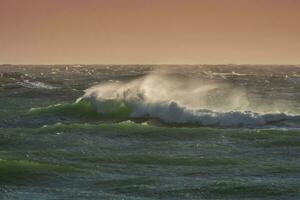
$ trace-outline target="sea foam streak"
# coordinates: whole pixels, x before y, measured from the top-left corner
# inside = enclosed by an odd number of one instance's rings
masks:
[[[85,95],[77,100],[77,102],[88,102],[97,112],[105,115],[113,113],[117,116],[118,112],[127,114],[131,118],[153,118],[167,123],[190,124],[206,126],[252,126],[277,125],[287,121],[295,122],[300,120],[300,115],[290,115],[286,113],[264,113],[251,109],[251,105],[247,96],[242,89],[235,89],[224,83],[211,82],[174,77],[158,74],[151,74],[146,77],[134,80],[130,82],[120,82],[103,84],[87,89]]]
[[[17,82],[17,84],[22,86],[26,88],[37,89],[47,89],[51,90],[54,89],[58,89],[58,88],[44,83],[42,82],[37,81],[31,82],[29,80],[25,80],[22,82]]]

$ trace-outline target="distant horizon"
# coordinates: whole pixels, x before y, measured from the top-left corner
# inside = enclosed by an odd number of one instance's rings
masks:
[[[34,64],[28,63],[4,63],[0,64],[0,66],[7,65],[21,65],[25,66],[29,65],[36,66],[41,66],[60,65],[143,65],[141,66],[146,65],[156,66],[163,65],[188,65],[192,66],[197,65],[209,65],[213,66],[220,65],[246,65],[250,66],[252,65],[269,66],[273,65],[278,66],[295,66],[300,65],[300,63],[291,64],[285,63],[258,63],[254,64],[248,63],[243,63],[239,64],[233,63],[218,63],[214,64],[210,63],[197,63],[193,64],[181,63],[162,63],[158,64],[144,63],[143,64],[137,63],[89,63],[58,63],[54,64],[36,63],[32,63]]]

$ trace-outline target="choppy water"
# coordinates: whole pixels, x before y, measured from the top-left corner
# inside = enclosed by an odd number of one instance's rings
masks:
[[[1,65],[0,73],[0,199],[242,199],[300,199],[300,66],[243,66],[237,65],[209,66],[23,66]]]

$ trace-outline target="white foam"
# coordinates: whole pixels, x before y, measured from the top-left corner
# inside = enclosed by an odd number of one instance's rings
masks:
[[[42,82],[37,81],[31,82],[27,80],[22,81],[24,82],[17,82],[17,84],[27,88],[35,89],[35,88],[39,89],[37,88],[44,89],[49,89],[49,90],[53,89],[57,89],[59,87],[56,87],[46,84]]]

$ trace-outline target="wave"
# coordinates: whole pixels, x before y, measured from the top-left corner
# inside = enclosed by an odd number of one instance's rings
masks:
[[[234,72],[236,71],[226,72],[217,72],[207,71],[202,72],[209,77],[211,77],[218,76],[224,78],[222,79],[226,79],[226,77],[235,76],[255,76],[255,74],[240,73]]]
[[[98,119],[102,118],[112,118],[116,120],[129,120],[127,119],[146,121],[155,121],[167,124],[180,125],[206,126],[221,127],[264,127],[268,126],[283,127],[287,126],[290,127],[299,127],[300,116],[296,115],[290,115],[283,113],[277,113],[261,114],[248,111],[242,112],[237,111],[225,112],[218,112],[207,110],[196,110],[184,107],[179,105],[175,102],[166,103],[146,104],[142,101],[131,101],[109,100],[98,100],[93,97],[84,97],[86,98],[81,98],[74,103],[68,104],[59,104],[41,108],[34,108],[30,110],[30,113],[34,113],[38,114],[45,113],[60,114],[78,117]]]
[[[246,99],[241,91],[229,87],[225,84],[221,84],[212,82],[208,83],[193,81],[189,80],[184,82],[181,76],[180,81],[161,75],[151,75],[129,82],[111,82],[93,87],[88,89],[84,95],[71,104],[61,104],[43,108],[32,109],[31,112],[48,112],[73,115],[91,118],[112,118],[122,120],[156,121],[167,124],[202,126],[225,127],[264,127],[268,126],[283,127],[299,127],[300,115],[281,112],[255,112],[255,110],[248,111],[249,106],[248,99]]]
[[[236,127],[261,127],[269,125],[279,126],[289,122],[300,122],[300,116],[290,115],[282,113],[277,113],[261,114],[248,111],[242,112],[237,111],[225,112],[216,112],[208,110],[196,110],[180,106],[176,102],[151,104],[145,104],[142,102],[132,102],[114,100],[102,101],[98,101],[92,98],[90,99],[85,98],[85,99],[78,102],[89,102],[92,107],[102,116],[113,116],[121,118],[127,117],[133,119],[156,119],[161,122],[171,124],[180,124],[204,126]]]
[[[68,173],[80,171],[76,168],[69,166],[63,166],[51,164],[41,163],[33,161],[25,160],[6,160],[0,159],[0,171],[1,169],[0,178],[0,184],[27,184],[33,181],[37,181],[47,177],[48,176],[54,176],[58,173]]]
[[[48,90],[58,89],[58,87],[56,87],[46,84],[42,82],[36,81],[32,82],[27,80],[22,81],[24,82],[17,82],[18,85],[28,88],[33,89],[50,89]]]

